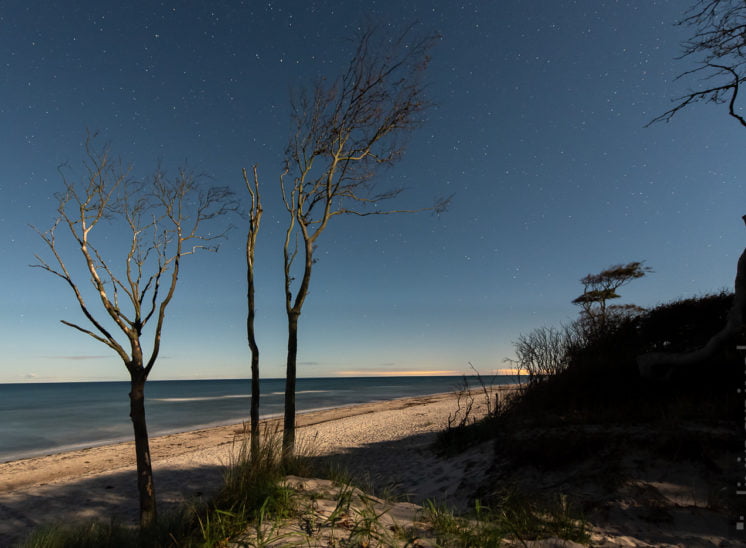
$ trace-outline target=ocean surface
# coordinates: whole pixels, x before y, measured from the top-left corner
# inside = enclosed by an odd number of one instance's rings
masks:
[[[88,447],[132,439],[132,427],[129,418],[129,382],[86,382],[82,383],[50,383],[0,384],[0,462]],[[146,410],[150,436],[248,421],[250,404],[250,380],[149,381],[146,385]],[[438,377],[303,378],[297,380],[296,403],[298,412],[414,396],[453,391],[463,386],[463,377]],[[284,379],[263,379],[261,383],[260,414],[264,417],[282,414],[283,409]],[[506,384],[518,381],[513,375],[484,379],[494,384]],[[468,379],[471,387],[480,386],[475,379]]]

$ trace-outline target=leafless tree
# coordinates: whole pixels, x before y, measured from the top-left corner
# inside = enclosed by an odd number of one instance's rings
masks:
[[[250,416],[251,457],[258,455],[259,441],[259,409],[260,393],[259,348],[256,340],[254,323],[255,317],[255,289],[254,266],[256,242],[263,212],[259,187],[259,181],[256,164],[253,168],[253,179],[249,178],[246,169],[242,170],[243,179],[251,199],[251,204],[249,212],[249,223],[247,232],[246,249],[247,275],[247,304],[248,308],[247,321],[247,336],[251,354],[251,382],[252,388]]]
[[[648,125],[662,121],[669,121],[679,112],[692,104],[699,102],[708,102],[728,105],[728,114],[746,128],[746,122],[738,105],[738,97],[740,86],[746,78],[746,69],[744,55],[746,51],[746,3],[742,0],[698,0],[686,13],[678,24],[692,28],[693,36],[684,43],[681,59],[694,59],[695,67],[679,75],[679,80],[699,75],[701,85],[674,100],[675,106],[652,120]]]
[[[695,67],[684,72],[678,77],[700,76],[700,87],[676,99],[675,106],[651,121],[648,125],[663,121],[669,122],[678,112],[698,102],[708,102],[718,104],[727,104],[728,115],[736,120],[741,126],[746,127],[746,120],[738,103],[740,86],[746,79],[746,3],[742,0],[697,0],[687,12],[679,24],[693,28],[693,36],[683,44],[682,59],[694,59]],[[700,363],[710,358],[742,332],[746,319],[746,248],[739,257],[735,280],[735,296],[726,324],[704,347],[693,352],[681,354],[651,353],[639,356],[637,360],[640,372],[644,376],[669,376],[675,367]]]
[[[34,265],[62,279],[72,291],[88,325],[62,320],[65,324],[108,346],[121,358],[130,375],[130,415],[134,430],[141,526],[152,524],[156,519],[156,503],[145,411],[145,383],[159,354],[166,311],[173,298],[180,273],[182,258],[199,250],[217,250],[216,243],[226,232],[203,232],[205,223],[223,216],[233,207],[230,190],[216,187],[201,190],[196,176],[182,168],[172,180],[158,170],[147,183],[133,181],[111,156],[109,147],[94,148],[95,136],[89,135],[86,144],[85,176],[79,181],[72,181],[63,174],[64,191],[57,195],[57,219],[47,232],[37,231],[49,249],[54,260],[50,263],[37,255]],[[65,261],[66,244],[57,242],[60,230],[69,237],[80,254],[85,274],[76,274],[72,264]],[[100,246],[115,245],[106,241],[126,233],[118,267],[111,258],[117,252]],[[78,278],[87,276],[102,310],[85,299],[86,290]]]
[[[385,35],[381,29],[368,28],[359,34],[353,55],[342,76],[333,82],[321,81],[302,91],[292,102],[293,133],[286,150],[286,168],[280,182],[284,203],[290,216],[284,246],[285,301],[288,324],[288,342],[285,396],[283,450],[286,457],[293,453],[295,438],[295,399],[298,322],[309,288],[316,246],[320,236],[334,217],[342,215],[366,216],[411,211],[384,208],[384,204],[401,194],[402,188],[381,188],[375,177],[381,167],[393,164],[402,157],[405,148],[403,138],[421,124],[423,113],[428,106],[424,91],[423,77],[429,61],[429,52],[437,37],[432,35],[417,38],[410,28],[399,35]],[[440,213],[447,205],[448,199],[441,199],[429,209]]]
[[[558,374],[567,368],[569,360],[568,354],[577,334],[570,328],[541,327],[533,330],[527,334],[520,334],[513,344],[517,359],[506,358],[504,361],[511,364],[523,373],[528,374],[530,383],[539,382],[552,375]]]

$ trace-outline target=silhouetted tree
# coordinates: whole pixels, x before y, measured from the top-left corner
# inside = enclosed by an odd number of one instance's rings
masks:
[[[693,28],[693,36],[683,44],[682,59],[695,58],[695,67],[680,74],[679,78],[700,74],[700,82],[707,84],[676,99],[674,107],[652,120],[650,124],[662,121],[668,122],[680,111],[696,102],[708,102],[718,104],[727,104],[727,113],[745,128],[746,121],[738,104],[740,86],[746,78],[746,3],[742,0],[698,0],[687,12],[679,24]],[[694,352],[673,354],[663,353],[652,353],[641,355],[637,360],[642,376],[670,376],[672,368],[700,363],[712,357],[742,331],[746,317],[746,248],[738,259],[733,304],[725,326],[702,348]]]
[[[744,55],[746,50],[746,3],[742,0],[699,0],[686,12],[683,19],[677,24],[693,28],[693,36],[683,44],[683,52],[680,59],[694,59],[694,68],[686,71],[679,75],[679,79],[691,76],[700,76],[700,82],[706,84],[675,99],[675,106],[652,120],[650,124],[662,121],[670,121],[678,112],[694,103],[705,102],[728,105],[728,114],[746,128],[746,119],[739,113],[738,98],[740,87],[746,77],[746,69]]]
[[[577,333],[571,326],[557,328],[544,326],[533,330],[527,334],[520,334],[513,344],[517,359],[506,358],[504,361],[513,365],[523,374],[527,374],[529,378],[529,383],[537,382],[564,371],[569,364],[568,353],[577,340]]]
[[[580,280],[584,287],[584,293],[571,302],[581,307],[580,324],[585,330],[588,335],[594,336],[605,331],[617,321],[642,311],[640,307],[633,305],[609,305],[608,301],[619,298],[618,289],[632,281],[652,272],[651,268],[644,266],[644,261],[614,265],[603,270],[597,274],[589,274]]]
[[[288,457],[294,451],[296,365],[299,317],[309,290],[315,251],[319,238],[333,218],[340,215],[378,215],[405,211],[381,208],[382,204],[398,196],[402,188],[381,188],[375,177],[380,167],[390,165],[400,159],[404,151],[403,136],[420,125],[422,113],[428,105],[424,95],[423,76],[429,60],[429,51],[437,37],[430,35],[418,39],[409,29],[399,35],[385,34],[381,30],[367,29],[359,34],[351,60],[340,78],[332,82],[321,80],[309,89],[304,89],[292,102],[292,118],[295,129],[286,150],[286,169],[281,179],[282,196],[289,215],[284,247],[285,304],[288,322],[288,340],[284,419],[283,454]],[[445,208],[448,200],[440,200],[431,209],[437,212]],[[298,269],[298,282],[293,267]]]
[[[141,526],[147,526],[156,520],[156,503],[145,411],[145,383],[158,357],[166,311],[173,298],[180,273],[182,258],[201,249],[216,250],[215,241],[224,236],[225,232],[203,232],[203,224],[222,216],[233,208],[230,190],[214,187],[202,190],[194,174],[182,168],[173,180],[158,170],[147,183],[133,181],[111,157],[108,145],[98,150],[93,147],[94,136],[89,135],[86,141],[85,177],[78,182],[69,180],[63,173],[64,191],[56,196],[58,217],[50,230],[43,232],[37,230],[54,258],[54,267],[37,255],[37,264],[31,265],[48,271],[67,283],[90,327],[62,319],[62,323],[86,334],[109,347],[122,359],[131,379],[130,415],[134,430]],[[74,277],[63,257],[67,247],[59,244],[57,238],[60,226],[67,233],[80,253],[84,270],[103,309],[100,313],[93,310],[84,297],[84,288]],[[117,253],[106,246],[126,234],[120,257],[122,262],[117,269],[111,258]],[[153,321],[149,334],[143,330]],[[112,232],[106,232],[106,224],[112,227]]]
[[[246,169],[242,170],[243,179],[251,199],[251,205],[249,211],[249,221],[246,244],[247,280],[247,304],[248,308],[247,321],[247,336],[251,354],[251,395],[250,422],[251,450],[252,458],[258,454],[259,440],[259,407],[260,393],[259,348],[256,340],[254,323],[255,317],[255,292],[254,265],[256,242],[260,227],[263,210],[262,208],[257,167],[253,165],[253,179],[249,179]]]

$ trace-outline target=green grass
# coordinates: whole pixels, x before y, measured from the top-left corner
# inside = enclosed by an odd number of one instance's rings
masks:
[[[22,548],[110,548],[202,547],[224,546],[229,539],[252,527],[266,536],[268,523],[289,517],[296,509],[293,493],[284,484],[285,475],[305,472],[303,463],[306,449],[302,443],[298,444],[297,458],[288,462],[281,462],[281,437],[277,430],[264,429],[258,453],[251,455],[249,439],[242,438],[237,440],[232,459],[224,469],[223,484],[217,494],[206,504],[186,506],[178,512],[159,516],[157,524],[146,530],[114,521],[108,522],[95,521],[77,524],[56,524],[40,527],[18,546]]]
[[[307,545],[322,535],[336,546],[415,546],[424,535],[440,546],[499,546],[505,538],[531,539],[552,536],[581,541],[585,539],[585,526],[562,497],[550,505],[513,492],[492,500],[489,508],[478,503],[468,516],[458,516],[446,507],[428,503],[415,526],[391,524],[384,517],[395,500],[394,495],[383,503],[353,486],[351,476],[342,469],[329,465],[327,472],[338,487],[335,509],[327,516],[316,512],[316,500],[323,495],[308,492],[298,493],[286,486],[286,475],[323,476],[318,468],[310,468],[313,441],[297,446],[299,456],[291,462],[281,462],[281,435],[276,431],[264,430],[258,452],[251,454],[249,439],[237,439],[232,459],[225,467],[222,486],[209,502],[185,507],[179,512],[161,516],[153,528],[141,531],[136,527],[113,522],[92,522],[73,525],[55,525],[37,529],[20,547],[25,548],[94,548],[219,547],[235,541],[240,546],[258,547],[286,542],[290,545]],[[294,532],[288,533],[287,524],[297,524]]]
[[[501,546],[506,539],[525,541],[553,537],[584,543],[589,541],[586,523],[568,503],[566,497],[560,496],[551,502],[539,503],[535,497],[529,497],[514,490],[505,493],[497,504],[491,507],[483,506],[477,499],[472,514],[465,516],[456,516],[447,508],[428,501],[424,508],[424,519],[432,524],[438,545],[452,547],[482,547]]]
[[[24,548],[137,548],[191,546],[200,545],[191,543],[182,543],[178,539],[189,539],[193,532],[192,524],[194,516],[190,508],[182,511],[160,516],[157,524],[144,530],[112,520],[108,522],[94,521],[75,524],[56,524],[40,527],[18,546]]]

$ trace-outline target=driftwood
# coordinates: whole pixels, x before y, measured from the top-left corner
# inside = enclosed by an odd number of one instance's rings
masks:
[[[734,287],[734,300],[723,329],[717,333],[701,348],[690,352],[680,353],[649,353],[638,356],[637,361],[639,371],[642,376],[648,378],[670,378],[675,368],[699,364],[711,358],[732,341],[733,337],[742,331],[744,324],[744,318],[746,310],[746,248],[739,257]],[[746,224],[746,214],[742,218]]]

